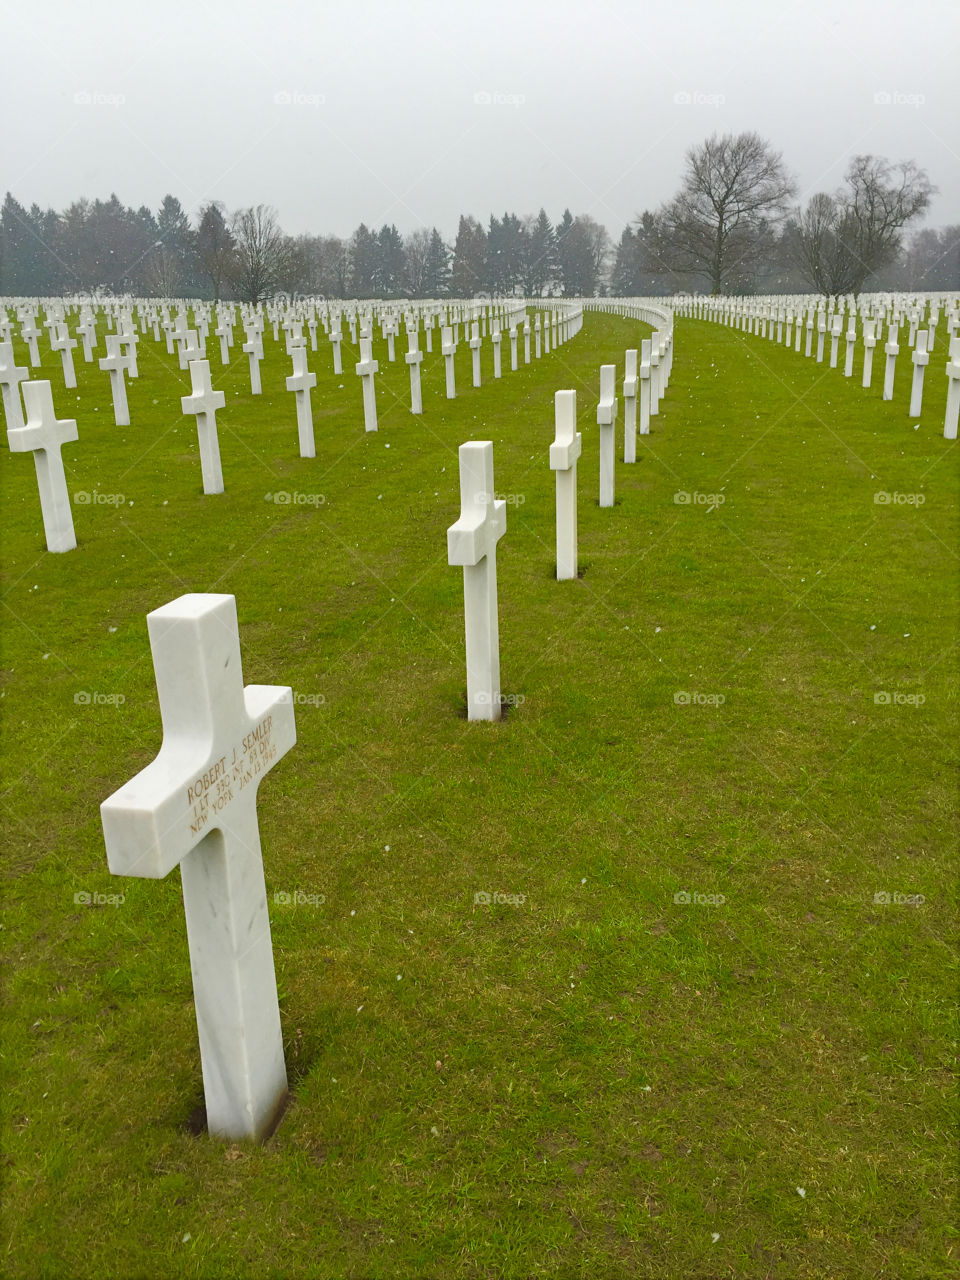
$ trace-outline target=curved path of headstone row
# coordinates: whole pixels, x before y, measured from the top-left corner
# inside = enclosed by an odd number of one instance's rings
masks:
[[[78,341],[69,335],[72,316],[87,364],[94,361],[100,322],[115,330],[104,335],[106,353],[98,367],[109,375],[115,425],[130,426],[126,379],[140,378],[137,346],[151,329],[154,343],[165,342],[166,351],[191,378],[190,394],[181,397],[182,413],[196,418],[204,493],[220,494],[224,488],[216,414],[225,407],[225,392],[215,385],[206,344],[211,335],[219,339],[220,375],[230,367],[235,327],[243,325],[252,396],[262,394],[260,363],[264,357],[264,332],[272,327],[274,343],[283,345],[294,366],[284,385],[295,397],[299,453],[304,458],[316,457],[312,395],[318,376],[308,368],[308,332],[311,351],[318,351],[318,328],[329,340],[334,374],[342,374],[343,324],[361,355],[354,368],[361,384],[365,432],[378,430],[375,379],[380,367],[371,350],[377,325],[392,363],[402,318],[409,348],[403,359],[409,368],[411,414],[422,414],[420,329],[432,354],[434,329],[438,327],[448,400],[456,398],[455,360],[462,324],[471,351],[473,388],[481,387],[481,347],[488,340],[493,354],[494,379],[502,378],[501,342],[508,338],[510,372],[524,364],[528,365],[573,338],[582,328],[583,307],[565,300],[482,302],[365,303],[334,304],[310,298],[255,306],[176,300],[0,299],[0,383],[11,451],[34,453],[47,546],[50,551],[69,551],[77,546],[59,446],[77,438],[76,419],[56,419],[50,382],[29,383],[29,369],[16,365],[13,347],[14,323],[7,312],[13,308],[32,368],[40,365],[38,310],[43,307],[50,351],[60,353],[65,389],[77,388],[72,352]]]
[[[469,334],[473,388],[481,387],[481,348],[489,333],[495,380],[502,377],[501,345],[505,330],[509,339],[511,372],[520,367],[519,344],[522,336],[524,365],[567,342],[581,330],[584,309],[599,309],[652,324],[653,337],[627,353],[623,387],[625,462],[635,462],[638,406],[640,434],[646,434],[667,384],[673,351],[673,317],[669,309],[643,299],[511,300],[490,304],[473,301],[405,305],[402,318],[409,348],[404,357],[410,372],[410,413],[422,414],[420,328],[430,354],[434,327],[439,326],[447,399],[457,397],[455,362],[461,323]],[[219,304],[212,318],[210,304],[194,301],[110,300],[102,304],[83,298],[42,300],[50,350],[61,354],[65,388],[76,389],[68,313],[79,312],[76,328],[88,364],[94,360],[100,318],[117,329],[105,335],[106,356],[99,359],[99,368],[109,374],[115,424],[130,426],[125,378],[140,378],[137,347],[150,326],[155,344],[165,340],[166,351],[191,378],[190,394],[181,397],[182,413],[195,416],[204,493],[212,495],[225,491],[216,416],[226,403],[225,391],[215,386],[206,347],[211,333],[219,339],[221,370],[228,368],[237,320],[237,304]],[[275,344],[282,341],[293,367],[284,385],[295,397],[299,452],[302,458],[316,457],[312,395],[318,376],[308,368],[307,327],[311,351],[316,351],[319,327],[331,343],[334,374],[342,374],[343,323],[361,356],[354,369],[361,382],[365,432],[378,431],[375,379],[380,367],[371,350],[376,324],[393,362],[401,315],[396,303],[334,305],[301,298],[291,305],[239,306],[253,395],[263,394],[260,376],[265,327],[271,325]],[[50,381],[29,383],[29,370],[16,364],[8,306],[14,307],[32,368],[40,364],[37,300],[0,300],[0,380],[11,451],[34,453],[47,550],[62,552],[77,547],[60,446],[78,438],[76,419],[56,419]],[[601,370],[601,506],[613,506],[615,437],[614,366]],[[188,311],[192,310],[195,328],[188,327]]]
[[[829,367],[838,368],[841,336],[845,342],[843,376],[852,378],[858,334],[863,347],[861,386],[868,390],[871,386],[874,354],[886,331],[883,400],[892,401],[902,325],[907,323],[913,373],[908,417],[921,418],[925,371],[934,349],[942,310],[948,359],[944,370],[949,381],[943,431],[945,439],[956,439],[960,414],[960,294],[949,293],[879,293],[833,299],[818,295],[707,297],[678,295],[672,301],[676,314],[726,325],[793,350],[812,359],[816,334],[815,362],[823,363],[827,337],[830,341]]]

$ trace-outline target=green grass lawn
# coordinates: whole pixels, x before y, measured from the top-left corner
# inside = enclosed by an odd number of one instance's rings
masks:
[[[240,346],[222,371],[216,338],[207,343],[214,383],[228,394],[219,418],[225,494],[202,495],[195,421],[179,414],[189,379],[148,335],[140,342],[140,380],[128,384],[132,427],[113,426],[108,376],[75,354],[79,391],[64,391],[58,354],[42,355],[60,417],[76,416],[80,440],[64,448],[70,490],[124,498],[74,506],[78,550],[46,554],[32,458],[2,450],[4,854],[4,1272],[13,1277],[383,1277],[918,1278],[953,1275],[960,1242],[948,1225],[956,1166],[949,1117],[956,817],[957,448],[942,440],[944,343],[932,356],[919,429],[907,417],[910,372],[903,342],[894,402],[881,402],[882,354],[869,392],[835,370],[757,337],[701,321],[678,320],[672,386],[633,467],[618,464],[616,508],[597,507],[599,365],[616,362],[650,330],[617,317],[588,313],[580,336],[538,362],[493,382],[489,341],[481,390],[470,387],[470,349],[457,353],[458,399],[446,401],[438,337],[423,366],[423,418],[410,416],[407,367],[377,340],[379,434],[364,435],[356,350],[344,340],[344,375],[334,377],[329,342],[311,357],[317,458],[299,459],[289,360],[267,332],[262,397],[253,398]],[[109,876],[97,806],[157,754],[162,735],[144,614],[194,590],[237,595],[245,682],[294,686],[299,743],[261,785],[259,812],[292,1101],[277,1133],[262,1147],[223,1143],[196,1129],[202,1089],[180,884]],[[502,689],[516,704],[499,725],[466,722],[461,570],[446,565],[446,529],[459,515],[457,447],[470,438],[494,440],[496,490],[512,497],[498,561]],[[581,579],[554,581],[553,392],[578,390]],[[480,889],[524,897],[519,905],[474,906]],[[301,890],[323,904],[276,905],[273,893]],[[125,895],[122,904],[77,905],[80,892]],[[876,503],[877,492],[921,495],[924,501]],[[315,495],[314,504],[274,502],[275,493]]]

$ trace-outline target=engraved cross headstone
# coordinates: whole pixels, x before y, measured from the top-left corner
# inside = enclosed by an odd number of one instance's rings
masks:
[[[269,1134],[288,1095],[256,802],[259,782],[297,740],[292,695],[288,687],[243,684],[235,597],[230,595],[187,594],[147,615],[163,729],[163,744],[155,760],[101,804],[100,808],[109,868],[115,874],[161,879],[180,866],[209,1132],[229,1139],[262,1138]]]

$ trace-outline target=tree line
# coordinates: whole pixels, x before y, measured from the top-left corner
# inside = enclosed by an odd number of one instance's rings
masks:
[[[0,209],[0,293],[7,295],[51,295],[91,290],[150,296],[191,296],[259,301],[280,291],[343,298],[539,295],[593,296],[604,287],[611,242],[605,229],[587,215],[575,217],[566,209],[555,228],[544,209],[535,217],[491,216],[486,226],[468,215],[461,216],[455,242],[448,246],[437,228],[421,228],[403,237],[395,225],[372,228],[362,223],[348,240],[332,235],[286,235],[272,207],[258,204],[229,213],[215,201],[199,209],[195,226],[175,195],[165,196],[156,215],[147,207],[127,208],[114,194],[107,200],[79,200],[60,213],[34,205],[26,209],[8,192]]]
[[[262,204],[228,212],[219,201],[205,203],[192,220],[174,194],[165,196],[158,210],[126,208],[117,197],[77,200],[62,212],[23,206],[8,192],[0,209],[0,294],[47,295],[85,291],[260,301],[281,291],[339,298],[506,296],[668,295],[681,290],[712,293],[817,291],[834,295],[871,288],[960,289],[960,225],[919,231],[907,242],[904,233],[925,212],[935,190],[925,172],[911,161],[895,164],[876,156],[854,156],[837,191],[814,193],[803,207],[795,203],[797,187],[778,152],[756,133],[714,136],[687,152],[679,191],[658,209],[641,211],[624,229],[615,247],[606,229],[587,214],[575,216],[567,208],[555,225],[542,207],[537,215],[491,215],[486,223],[462,214],[452,245],[433,226],[402,235],[395,225],[359,226],[348,239],[332,235],[286,235],[273,208]]]

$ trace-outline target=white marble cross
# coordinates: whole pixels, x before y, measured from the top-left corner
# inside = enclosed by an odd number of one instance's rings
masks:
[[[884,346],[886,358],[882,399],[886,401],[892,400],[895,374],[896,359],[899,352],[899,325],[893,325],[888,332],[888,340]]]
[[[163,744],[155,760],[100,805],[109,869],[114,874],[160,879],[180,865],[209,1133],[228,1139],[261,1139],[271,1134],[286,1100],[287,1084],[257,811],[257,789],[264,776],[297,741],[291,688],[243,684],[236,604],[233,595],[187,594],[147,615],[163,730]]]
[[[411,402],[411,413],[417,415],[422,414],[422,402],[420,365],[423,359],[423,354],[418,347],[418,332],[415,324],[407,329],[409,349],[404,358],[409,367]]]
[[[500,379],[502,375],[501,364],[501,348],[502,336],[499,328],[495,328],[492,333],[491,339],[493,347],[494,371],[494,379]]]
[[[615,395],[615,385],[616,365],[601,365],[601,390],[597,413],[597,423],[600,428],[599,437],[600,469],[600,489],[599,506],[604,507],[614,507],[615,444],[617,412],[618,407]]]
[[[52,327],[50,333],[50,345],[51,351],[59,351],[61,356],[64,385],[66,389],[76,389],[77,384],[72,352],[77,345],[77,340],[71,337],[67,323],[63,321],[57,321]]]
[[[218,337],[220,341],[220,352],[221,364],[225,366],[229,364],[229,339],[231,331],[224,320],[221,320],[214,332],[214,336]]]
[[[556,472],[556,553],[557,559],[556,576],[558,580],[576,579],[578,572],[577,493],[577,461],[582,451],[582,436],[576,429],[576,390],[562,390],[555,393],[555,421],[556,437],[549,450],[550,467]]]
[[[958,418],[960,418],[960,336],[953,336],[950,340],[949,352],[950,356],[945,369],[948,380],[948,387],[943,434],[945,439],[958,439]]]
[[[479,325],[477,321],[473,321],[469,343],[472,353],[472,378],[474,387],[481,387],[481,364],[480,360],[481,348],[481,340],[479,332]]]
[[[85,363],[93,363],[93,351],[97,345],[96,323],[93,315],[89,313],[81,319],[76,331],[80,335]]]
[[[182,312],[176,316],[175,323],[167,328],[167,349],[170,354],[174,354],[174,343],[178,349],[187,339],[188,330],[186,313]],[[180,368],[184,367],[182,362]]]
[[[832,323],[831,332],[830,367],[835,369],[838,365],[839,343],[842,331],[842,318],[839,314],[834,316]]]
[[[936,331],[939,318],[939,309],[931,302],[931,312],[928,327],[928,339],[927,348],[928,352],[932,353],[934,349]]]
[[[639,434],[644,435],[649,434],[650,428],[652,339],[642,339],[640,351],[639,382]]]
[[[518,334],[515,325],[511,324],[509,331],[511,358],[511,370],[515,372],[518,368]]]
[[[77,547],[61,449],[62,445],[79,439],[76,420],[58,420],[55,415],[50,381],[24,383],[23,394],[26,411],[26,421],[20,425],[8,428],[8,442],[11,452],[33,452],[47,549],[51,552],[65,552]]]
[[[823,312],[819,312],[817,319],[817,342],[816,363],[823,362],[825,341],[827,329],[826,326],[826,317]]]
[[[201,463],[203,490],[205,494],[220,494],[224,489],[215,412],[225,406],[225,392],[212,389],[209,361],[196,359],[190,363],[192,386],[191,394],[181,398],[183,414],[196,414]]]
[[[496,559],[496,546],[506,529],[506,501],[494,499],[493,443],[489,441],[472,441],[459,446],[461,513],[459,520],[448,528],[448,564],[463,566],[468,720],[500,720],[501,710]]]
[[[332,330],[329,336],[329,340],[332,345],[333,353],[333,365],[334,373],[338,375],[342,374],[342,363],[341,350],[342,334],[338,322],[336,327]]]
[[[529,364],[531,360],[531,331],[529,318],[525,317],[523,323],[524,351],[524,363]]]
[[[38,342],[40,331],[36,325],[34,315],[28,315],[26,319],[21,322],[21,339],[27,343],[30,357],[31,367],[37,367],[41,364],[39,355]]]
[[[909,413],[909,417],[919,417],[921,413],[925,372],[925,368],[930,358],[927,349],[928,334],[926,330],[918,330],[915,334],[915,348],[912,355],[912,360],[914,367]]]
[[[262,337],[259,331],[247,332],[247,340],[242,347],[243,352],[249,356],[249,369],[251,384],[251,394],[256,395],[262,394],[260,371],[260,362],[263,357]]]
[[[445,362],[446,397],[450,399],[456,397],[455,372],[455,363],[456,344],[451,327],[445,326],[441,328],[441,349]]]
[[[856,338],[856,320],[855,311],[851,311],[848,320],[848,325],[845,336],[845,352],[844,377],[851,377],[853,372],[853,366]]]
[[[131,316],[124,316],[120,324],[119,341],[121,350],[125,357],[128,375],[133,381],[139,377],[137,354],[137,347],[139,343],[139,337],[136,332]]]
[[[6,341],[0,343],[0,385],[7,429],[22,428],[24,422],[19,383],[29,379],[29,369],[16,366],[12,342]]]
[[[125,378],[127,363],[120,346],[120,338],[115,334],[107,334],[105,340],[108,355],[98,360],[100,370],[109,372],[114,413],[115,425],[122,426],[130,424]]]
[[[378,430],[376,399],[374,378],[379,369],[379,363],[371,357],[371,337],[367,334],[360,337],[360,360],[355,366],[355,370],[362,380],[365,432],[374,432]]]
[[[862,377],[862,388],[870,388],[872,377],[872,367],[874,351],[876,344],[876,321],[872,319],[863,319],[863,335],[864,355]]]
[[[307,351],[305,345],[295,346],[288,349],[293,359],[293,374],[286,378],[286,389],[296,393],[296,400],[300,457],[312,458],[316,455],[310,390],[317,385],[317,375],[309,371],[307,365]]]
[[[542,353],[542,324],[539,312],[535,318],[534,322],[535,344],[535,358],[540,360]]]
[[[637,349],[628,349],[625,353],[625,372],[622,390],[624,405],[624,463],[632,463],[636,462],[637,401],[639,380],[637,371],[638,353]]]
[[[659,404],[662,393],[661,380],[661,360],[660,331],[654,330],[651,339],[650,370],[650,405],[649,412],[651,417],[659,414]]]

